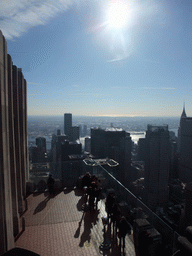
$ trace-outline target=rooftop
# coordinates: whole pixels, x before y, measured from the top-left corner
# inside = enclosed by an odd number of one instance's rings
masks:
[[[119,165],[119,163],[112,159],[105,158],[101,159],[97,159],[91,160],[93,159],[86,159],[82,161],[87,165],[93,166],[98,165],[102,165],[100,166],[105,165],[109,165],[110,167],[114,167]]]
[[[23,233],[16,242],[16,246],[19,247],[30,250],[42,256],[54,255],[71,255],[87,255],[91,256],[104,255],[121,255],[120,250],[115,239],[110,234],[108,225],[107,232],[107,236],[112,245],[110,251],[101,252],[99,248],[104,239],[102,217],[106,216],[104,200],[100,200],[98,206],[98,211],[91,212],[88,210],[84,212],[82,210],[82,206],[84,202],[83,192],[79,189],[65,189],[65,190],[57,194],[53,197],[49,197],[48,192],[36,194],[38,193],[31,194],[28,198],[28,209],[24,215],[26,227]],[[132,234],[126,236],[126,242],[125,255],[135,256],[135,254]]]

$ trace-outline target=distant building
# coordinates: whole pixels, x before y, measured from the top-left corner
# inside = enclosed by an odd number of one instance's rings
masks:
[[[61,132],[59,128],[57,131],[57,136],[61,135]]]
[[[69,140],[72,141],[72,114],[70,113],[65,113],[64,116],[64,134],[67,135]]]
[[[82,145],[81,143],[76,141],[77,142],[70,142],[66,140],[65,139],[64,143],[61,144],[61,161],[65,161],[69,160],[69,155],[80,155],[82,152]]]
[[[186,198],[184,212],[185,217],[184,220],[184,225],[185,227],[190,226],[192,226],[192,184],[191,182],[187,184],[185,189],[186,191]]]
[[[185,111],[185,107],[183,107],[183,111],[180,118],[180,125],[178,131],[178,152],[182,151],[181,150],[181,139],[182,135],[181,137],[181,132],[184,121],[184,120],[187,116]]]
[[[131,180],[130,174],[131,160],[131,153],[132,143],[131,138],[129,133],[122,130],[123,129],[118,129],[112,127],[107,129],[93,128],[91,130],[91,150],[92,156],[93,154],[95,158],[105,158],[107,157],[114,160],[119,163],[119,172],[116,177],[117,178],[124,184],[128,184]]]
[[[83,137],[87,135],[87,125],[82,125],[84,126],[81,125],[80,133],[81,137]]]
[[[91,151],[91,137],[85,137],[85,151],[90,153]]]
[[[146,134],[146,150],[145,173],[145,177],[146,201],[147,205],[154,210],[158,207],[164,207],[168,200],[169,191],[168,186],[169,175],[170,163],[170,145],[169,136],[168,125],[160,126],[155,126],[149,125]]]
[[[46,151],[46,138],[42,137],[37,137],[36,140],[36,144],[38,148],[44,150],[45,153]]]
[[[86,157],[85,155],[81,154],[76,155],[72,154],[74,155],[68,155],[68,159],[67,161],[63,161],[61,165],[62,165],[61,172],[61,179],[64,187],[66,187],[77,186],[78,182],[78,177],[80,177],[83,173],[83,161]]]
[[[145,161],[146,155],[146,139],[144,138],[140,138],[138,142],[138,146],[137,159],[139,161]]]
[[[61,147],[62,143],[64,143],[66,139],[67,141],[68,136],[66,135],[57,135],[53,134],[52,136],[51,147],[51,152],[52,156],[51,158],[53,162],[57,162],[60,159],[61,155]]]
[[[30,158],[32,161],[32,163],[43,163],[47,161],[46,144],[46,139],[43,137],[37,137],[36,140],[36,146],[30,147]]]
[[[75,141],[79,139],[80,129],[78,126],[74,126],[73,125],[72,130],[73,141]]]
[[[178,141],[179,161],[179,179],[185,183],[192,182],[192,117],[187,117],[185,112],[185,108],[184,107],[180,120],[180,126],[178,132]]]

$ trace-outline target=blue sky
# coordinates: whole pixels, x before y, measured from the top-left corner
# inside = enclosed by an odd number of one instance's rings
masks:
[[[13,63],[22,69],[28,84],[28,115],[62,115],[66,112],[70,112],[74,115],[139,116],[177,116],[181,114],[184,100],[187,115],[192,117],[192,71],[192,2],[188,0],[183,1],[167,0],[156,1],[144,0],[140,1],[120,0],[97,0],[40,0],[0,0],[0,28],[7,40],[8,52],[12,57]],[[118,10],[119,6],[124,8]],[[119,10],[120,15],[116,16]]]

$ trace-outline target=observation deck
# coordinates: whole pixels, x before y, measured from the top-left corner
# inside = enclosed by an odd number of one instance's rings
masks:
[[[107,229],[107,236],[111,243],[111,250],[102,252],[99,248],[104,239],[104,234],[103,230],[102,217],[106,216],[104,199],[99,201],[98,206],[98,210],[94,211],[89,210],[85,211],[82,210],[82,205],[85,203],[82,189],[74,189],[66,189],[50,197],[48,192],[31,194],[28,198],[28,211],[24,214],[25,222],[25,230],[16,242],[16,247],[20,247],[34,252],[42,256],[56,256],[65,255],[76,256],[83,255],[81,256],[114,255],[121,255],[119,247],[117,246],[117,242],[113,235],[110,236],[109,225]],[[133,235],[126,235],[126,240],[125,255],[130,256],[134,256],[135,254],[133,239]]]
[[[133,228],[130,235],[126,235],[125,248],[125,256],[133,256],[138,255],[138,236],[140,227],[135,225],[135,223],[140,223],[139,219],[150,224],[150,229],[161,235],[161,251],[160,255],[170,256],[178,250],[177,245],[178,234],[150,209],[136,196],[133,194],[110,173],[102,166],[95,162],[92,174],[96,175],[100,181],[100,185],[102,188],[102,198],[98,204],[98,210],[94,211],[86,210],[81,206],[85,204],[85,198],[83,190],[78,187],[81,187],[80,180],[76,173],[69,170],[65,172],[63,188],[53,196],[49,196],[48,192],[37,193],[33,193],[27,198],[28,204],[28,209],[23,216],[25,220],[25,230],[17,240],[15,245],[34,252],[41,256],[62,255],[108,255],[115,256],[122,255],[123,250],[119,248],[119,238],[113,235],[112,229],[108,223],[106,227],[107,240],[112,244],[110,250],[101,250],[101,246],[104,241],[104,227],[102,221],[102,217],[107,216],[105,209],[105,202],[106,196],[110,191],[114,192],[117,203],[123,216],[125,216]],[[155,236],[152,245],[158,244]],[[154,235],[152,231],[151,235]]]

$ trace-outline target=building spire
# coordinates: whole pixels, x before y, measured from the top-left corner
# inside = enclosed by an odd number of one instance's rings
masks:
[[[181,118],[183,118],[187,117],[185,110],[185,101],[183,104],[183,111],[181,115]]]

